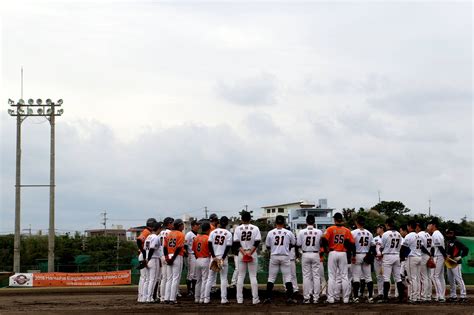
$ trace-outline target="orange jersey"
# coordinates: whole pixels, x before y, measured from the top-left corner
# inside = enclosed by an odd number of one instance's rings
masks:
[[[201,234],[197,236],[196,236],[194,240],[192,248],[196,258],[205,258],[210,257],[209,247],[208,246],[208,242],[209,236],[205,234]]]
[[[142,247],[146,239],[151,233],[151,231],[147,228],[145,228],[137,238],[139,241],[140,239],[142,243]],[[141,247],[140,249],[142,249]]]
[[[324,234],[324,236],[327,240],[329,245],[329,249],[335,251],[342,252],[346,252],[347,250],[344,245],[344,240],[348,240],[354,244],[354,240],[350,230],[343,226],[339,226],[335,225],[328,228]]]
[[[174,254],[177,248],[183,248],[178,255],[183,256],[184,254],[184,247],[185,235],[181,231],[175,230],[171,230],[168,234],[165,239],[165,241],[164,246],[167,248],[168,254]]]

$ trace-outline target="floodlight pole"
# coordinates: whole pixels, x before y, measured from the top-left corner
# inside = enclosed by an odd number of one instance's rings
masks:
[[[21,124],[23,120],[21,116],[17,115],[17,126],[16,149],[16,170],[15,193],[15,223],[14,246],[14,253],[13,270],[16,274],[20,272],[20,233],[21,195]]]
[[[31,98],[26,105],[24,101],[25,100],[21,99],[16,105],[13,100],[9,100],[9,105],[15,109],[9,109],[8,112],[11,116],[16,116],[17,122],[16,157],[16,171],[15,194],[15,224],[14,247],[13,272],[20,273],[20,257],[21,229],[20,225],[21,205],[21,187],[50,187],[49,222],[48,247],[48,272],[54,272],[54,258],[55,236],[55,117],[62,115],[63,109],[56,110],[56,108],[62,105],[63,101],[60,99],[56,105],[49,98],[44,105],[39,98],[36,105]],[[26,118],[31,116],[35,116],[44,117],[49,120],[51,127],[50,168],[50,185],[21,185],[21,124]],[[34,113],[33,109],[37,109],[37,114]]]
[[[55,245],[55,113],[54,106],[53,104],[51,114],[49,120],[51,127],[50,150],[50,193],[49,216],[49,225],[48,248],[48,272],[54,272],[54,263],[55,255],[54,251]]]

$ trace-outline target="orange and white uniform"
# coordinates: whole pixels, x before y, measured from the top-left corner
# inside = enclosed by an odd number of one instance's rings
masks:
[[[146,281],[148,274],[148,270],[147,268],[144,268],[140,269],[140,275],[138,287],[138,297],[137,301],[140,302],[145,302],[146,297],[145,296],[145,289],[144,285]],[[141,241],[141,248],[138,249],[139,255],[137,260],[142,261],[146,259],[143,254],[142,250],[145,243],[146,238],[151,234],[151,230],[149,228],[145,228],[136,239]]]
[[[328,303],[334,303],[335,297],[339,295],[340,288],[337,285],[337,279],[340,279],[342,284],[342,294],[344,303],[348,303],[351,291],[351,287],[348,276],[348,265],[346,252],[347,250],[345,245],[348,241],[353,244],[354,240],[351,231],[342,225],[335,225],[328,228],[324,234],[323,237],[327,240],[329,249],[328,262]]]
[[[165,239],[164,247],[166,248],[168,255],[169,260],[174,256],[176,256],[171,265],[166,264],[167,274],[167,279],[164,300],[167,301],[176,301],[176,298],[182,270],[183,264],[184,249],[185,235],[181,231],[177,230],[173,230],[168,233]],[[175,254],[179,248],[181,248],[178,254],[176,255]]]
[[[208,241],[209,237],[207,234],[201,234],[196,236],[193,242],[192,249],[196,258],[195,275],[197,281],[195,288],[195,303],[203,303],[205,296],[205,290],[209,274],[210,256]]]

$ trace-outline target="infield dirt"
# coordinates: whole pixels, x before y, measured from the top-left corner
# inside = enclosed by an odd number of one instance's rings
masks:
[[[235,290],[229,290],[230,305],[221,305],[219,296],[213,296],[211,304],[205,305],[194,303],[192,298],[182,297],[177,305],[154,304],[140,304],[136,302],[136,285],[127,287],[57,288],[0,289],[0,314],[117,314],[122,313],[137,314],[162,313],[177,314],[244,313],[249,315],[266,313],[283,314],[311,314],[318,313],[329,314],[348,313],[357,314],[361,313],[368,314],[408,314],[413,315],[421,313],[426,314],[474,314],[474,299],[466,303],[436,303],[413,305],[392,303],[384,304],[348,304],[286,305],[284,292],[276,291],[273,303],[269,305],[252,305],[249,290],[245,292],[246,301],[244,305],[235,304]],[[469,288],[469,296],[474,295],[474,288]],[[264,293],[261,289],[260,294],[263,301]],[[182,288],[182,293],[186,290]]]

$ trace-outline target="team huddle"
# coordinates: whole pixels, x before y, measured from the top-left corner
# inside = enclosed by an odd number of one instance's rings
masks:
[[[400,302],[416,303],[437,301],[441,303],[446,302],[445,265],[451,290],[449,301],[457,301],[456,286],[460,291],[460,301],[466,301],[466,291],[461,272],[461,259],[468,254],[468,248],[457,240],[452,230],[447,230],[445,236],[438,230],[439,222],[434,218],[425,229],[422,223],[410,222],[396,231],[393,219],[387,219],[385,224],[377,227],[376,236],[364,228],[365,220],[362,216],[356,219],[356,228],[352,231],[345,227],[342,215],[337,212],[334,216],[334,225],[322,231],[316,227],[315,217],[309,214],[306,219],[307,227],[295,234],[285,227],[285,217],[276,216],[274,229],[268,232],[264,244],[270,258],[264,303],[272,303],[274,283],[280,271],[282,275],[288,304],[296,304],[295,293],[299,291],[296,275],[296,261],[300,259],[303,279],[303,304],[334,303],[340,301],[344,303],[376,302],[387,303],[390,297],[391,279],[396,283],[394,293]],[[262,242],[262,237],[258,227],[250,223],[251,217],[249,212],[243,211],[241,217],[241,224],[231,233],[227,228],[229,221],[225,215],[219,219],[213,213],[208,220],[191,221],[191,231],[184,235],[184,221],[167,217],[162,223],[148,218],[146,227],[137,239],[139,249],[140,275],[138,290],[138,302],[147,303],[154,302],[177,304],[182,271],[186,262],[188,272],[186,282],[189,296],[194,298],[195,303],[209,304],[211,300],[211,292],[215,287],[218,272],[220,277],[220,304],[229,304],[227,295],[229,258],[234,256],[235,268],[231,284],[236,286],[236,298],[238,305],[243,303],[244,280],[248,271],[251,286],[252,304],[260,304],[257,279],[258,261],[257,251]],[[326,280],[323,263],[327,259],[328,280]],[[372,269],[376,274],[376,284],[375,289],[372,277]]]

